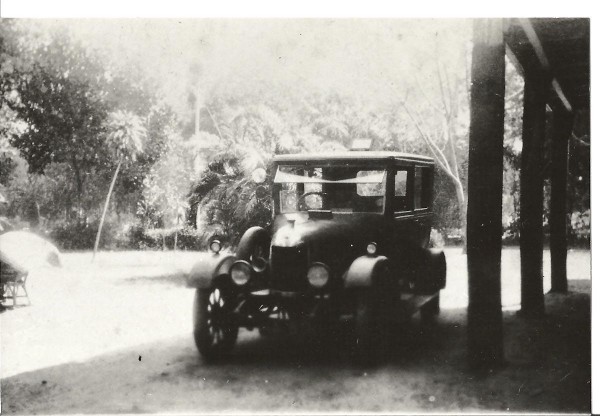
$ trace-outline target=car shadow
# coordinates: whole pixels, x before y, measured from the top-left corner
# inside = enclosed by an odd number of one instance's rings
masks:
[[[591,361],[590,280],[571,280],[569,284],[569,294],[546,293],[546,314],[540,318],[523,318],[515,311],[503,311],[505,366],[532,369],[549,369],[563,354],[568,362],[585,367]],[[220,362],[214,364],[250,365],[275,367],[320,366],[341,367],[354,366],[352,356],[352,329],[348,326],[340,327],[328,331],[326,339],[316,337],[308,330],[291,333],[279,333],[269,336],[260,336],[257,331],[243,331],[233,352]],[[442,309],[440,315],[431,322],[423,322],[417,314],[405,323],[396,325],[391,329],[386,352],[376,361],[378,366],[398,368],[414,368],[424,364],[439,363],[455,368],[463,372],[467,370],[467,308]]]
[[[327,331],[326,337],[317,337],[308,327],[296,332],[292,331],[287,333],[283,331],[268,335],[260,335],[257,330],[251,331],[242,330],[233,352],[215,363],[204,363],[201,359],[191,366],[206,365],[265,366],[271,368],[290,368],[320,366],[343,368],[348,367],[362,368],[366,365],[355,365],[352,354],[354,340],[350,325],[340,326]],[[458,344],[464,341],[464,323],[465,309],[457,310],[442,310],[442,317],[431,323],[422,323],[418,316],[413,317],[410,321],[392,328],[387,347],[373,363],[365,367],[416,365],[427,357],[431,357],[435,360],[443,360],[449,365],[449,357]],[[452,362],[461,367],[460,357],[453,357]]]
[[[148,276],[147,274],[131,277],[120,279],[116,284],[123,285],[152,284],[162,284],[171,285],[177,287],[183,287],[187,286],[187,281],[188,273],[181,271],[174,271],[176,272],[162,273],[152,276]]]
[[[379,365],[368,368],[352,364],[351,341],[347,330],[331,331],[327,342],[313,338],[306,332],[261,336],[255,331],[242,330],[237,344],[231,355],[219,363],[207,364],[198,356],[191,333],[125,349],[84,360],[40,369],[2,379],[3,402],[7,403],[6,413],[98,413],[133,412],[132,403],[143,406],[143,410],[187,409],[191,400],[201,409],[213,408],[206,401],[226,397],[238,397],[264,390],[300,399],[306,393],[325,404],[332,397],[342,401],[350,398],[341,395],[345,386],[352,386],[354,393],[374,383],[367,394],[382,400],[398,389],[421,408],[429,411],[448,410],[444,404],[453,403],[460,409],[475,405],[482,409],[521,411],[588,412],[590,400],[590,307],[589,282],[569,282],[572,291],[567,295],[551,293],[546,295],[546,314],[543,318],[525,319],[512,310],[504,312],[506,366],[498,371],[475,376],[467,370],[466,335],[466,308],[444,309],[433,324],[423,325],[417,316],[394,330],[387,357]],[[195,398],[199,388],[207,393]],[[170,397],[176,392],[182,393],[178,398]],[[98,388],[105,396],[98,398]]]

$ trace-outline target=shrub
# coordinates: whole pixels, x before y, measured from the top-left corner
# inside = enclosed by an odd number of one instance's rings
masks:
[[[93,249],[99,224],[99,221],[91,222],[58,222],[51,225],[49,234],[52,239],[58,246],[62,250],[86,250]],[[116,224],[107,221],[104,226],[100,241],[100,248],[109,248],[114,247],[114,243],[117,232],[116,228]]]
[[[158,229],[145,229],[140,223],[130,227],[127,233],[128,248],[145,250],[149,249],[153,250],[160,249],[164,249],[171,250],[175,248],[175,239],[177,235],[177,249],[184,250],[204,250],[208,248],[209,241],[212,236],[198,231],[190,226],[186,226],[182,228]]]
[[[571,245],[589,247],[591,234],[591,212],[589,209],[582,212],[576,211],[571,214],[570,219],[570,229],[569,242]]]
[[[155,236],[149,234],[147,229],[143,225],[138,223],[130,226],[126,233],[126,239],[128,248],[145,250],[146,249],[155,249],[163,245],[159,245],[158,240]]]
[[[436,248],[440,248],[444,247],[444,237],[442,233],[438,230],[434,228],[431,229],[430,238],[430,243],[431,247]]]

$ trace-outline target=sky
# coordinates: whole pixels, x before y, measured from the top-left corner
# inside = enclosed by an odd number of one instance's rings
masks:
[[[156,82],[169,103],[181,113],[187,106],[187,97],[193,85],[198,85],[207,96],[214,93],[249,89],[255,84],[269,84],[274,88],[315,90],[323,92],[332,91],[365,99],[369,97],[384,100],[401,94],[403,83],[416,74],[427,77],[428,69],[422,67],[422,62],[431,62],[434,56],[441,56],[446,65],[464,64],[464,48],[470,40],[471,23],[467,20],[447,19],[241,19],[65,19],[61,20],[45,19],[28,22],[38,30],[47,30],[58,26],[67,28],[86,45],[103,52],[124,69],[137,68]]]

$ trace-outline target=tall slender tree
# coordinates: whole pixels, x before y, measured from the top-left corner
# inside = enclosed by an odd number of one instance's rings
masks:
[[[143,143],[146,137],[146,129],[141,119],[133,113],[122,111],[118,111],[110,114],[107,127],[109,132],[107,138],[110,147],[113,151],[118,161],[106,198],[95,241],[92,262],[95,258],[99,244],[103,226],[108,209],[110,201],[119,172],[123,163],[131,162],[135,162],[138,154],[142,152],[143,148]]]

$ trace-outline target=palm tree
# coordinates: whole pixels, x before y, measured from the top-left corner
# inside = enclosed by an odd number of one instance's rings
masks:
[[[95,242],[92,261],[94,261],[99,244],[102,230],[111,197],[117,177],[123,163],[128,161],[135,162],[137,155],[142,152],[143,146],[143,142],[146,137],[146,129],[143,124],[141,118],[130,112],[122,111],[118,111],[111,114],[108,121],[108,133],[107,138],[108,144],[112,149],[118,162],[117,167],[113,176],[106,199]]]
[[[266,103],[245,103],[218,105],[205,106],[217,135],[199,130],[188,143],[189,154],[205,161],[197,165],[207,168],[209,160],[217,167],[209,174],[215,179],[210,187],[197,194],[196,212],[205,217],[203,226],[208,234],[218,234],[231,242],[235,242],[249,225],[261,224],[268,221],[270,212],[268,198],[260,197],[256,192],[259,185],[252,180],[252,172],[258,168],[268,169],[275,154],[284,153],[331,151],[344,150],[343,140],[348,137],[348,126],[337,118],[319,117],[316,121],[310,120],[304,128],[294,129],[287,126],[279,109]],[[317,110],[310,113],[320,114]]]

